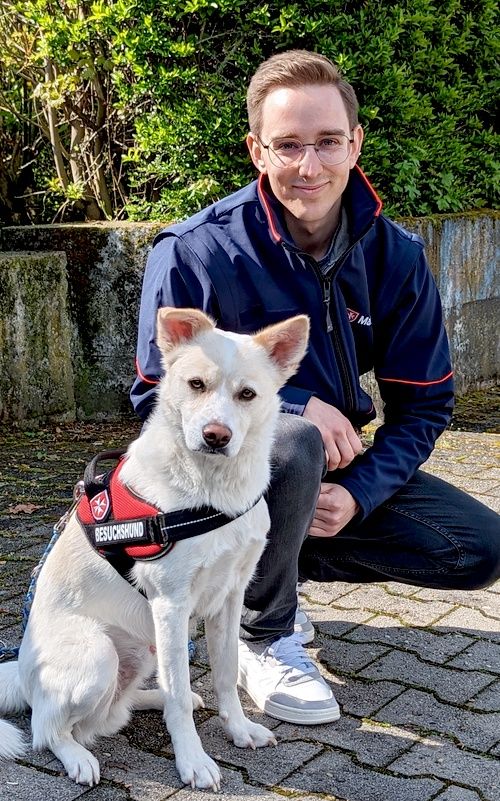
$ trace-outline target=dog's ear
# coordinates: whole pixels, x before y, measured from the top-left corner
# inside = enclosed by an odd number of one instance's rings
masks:
[[[158,310],[157,317],[157,344],[159,348],[163,353],[167,353],[180,344],[187,342],[202,331],[214,328],[215,324],[208,316],[198,309],[188,308],[163,307]]]
[[[266,350],[269,356],[276,364],[284,376],[286,380],[296,372],[307,349],[310,328],[309,319],[306,315],[299,315],[263,329],[254,336],[254,340]]]

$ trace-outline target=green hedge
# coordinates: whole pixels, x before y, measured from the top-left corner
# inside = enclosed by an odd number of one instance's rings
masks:
[[[22,1],[24,13],[29,5],[39,33],[39,65],[48,51],[62,74],[72,77],[56,86],[59,100],[80,86],[83,92],[93,69],[107,88],[108,144],[109,159],[104,170],[110,187],[111,215],[139,219],[175,219],[189,214],[207,203],[244,185],[254,174],[243,143],[246,134],[245,93],[248,80],[259,63],[274,52],[295,47],[317,50],[332,58],[357,90],[366,137],[360,164],[380,192],[388,212],[401,215],[421,215],[438,212],[454,212],[496,205],[495,188],[498,184],[498,165],[494,157],[497,138],[494,129],[499,31],[497,1],[433,0],[367,0],[360,2],[305,0],[294,3],[272,2],[253,4],[239,0],[106,0],[78,4],[86,13],[71,17],[77,0],[65,0],[57,5],[43,0]]]

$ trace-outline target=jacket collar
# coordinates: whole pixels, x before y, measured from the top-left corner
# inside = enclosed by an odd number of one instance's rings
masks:
[[[351,171],[348,183],[343,196],[343,203],[348,215],[351,241],[355,241],[360,238],[374,220],[380,215],[383,203],[366,176],[357,164]],[[266,215],[271,237],[275,242],[285,245],[289,249],[297,251],[299,250],[291,238],[284,221],[282,206],[273,194],[266,175],[260,174],[257,186],[259,199]]]

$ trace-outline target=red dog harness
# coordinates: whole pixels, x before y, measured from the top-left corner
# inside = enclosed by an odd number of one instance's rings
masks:
[[[165,513],[133,493],[119,478],[124,462],[125,450],[100,453],[94,457],[84,470],[84,492],[77,506],[77,516],[91,546],[124,577],[137,560],[152,560],[162,557],[172,549],[177,541],[213,531],[236,519],[258,503],[261,496],[249,507],[234,517],[230,517],[210,506],[206,506],[193,510],[184,509],[169,513]],[[118,464],[110,472],[96,476],[98,462],[118,460]]]

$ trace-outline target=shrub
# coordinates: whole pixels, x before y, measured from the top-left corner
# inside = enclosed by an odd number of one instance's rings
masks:
[[[430,0],[366,0],[362,3],[313,0],[251,4],[236,0],[63,0],[26,0],[5,5],[18,11],[13,24],[20,30],[29,15],[32,46],[28,76],[34,93],[45,106],[45,114],[56,115],[63,159],[78,161],[84,142],[88,151],[78,180],[58,185],[68,202],[94,204],[102,214],[140,219],[177,219],[242,186],[254,173],[245,150],[245,93],[248,79],[261,61],[274,52],[294,47],[317,50],[334,59],[358,92],[366,138],[361,164],[381,194],[390,213],[404,215],[457,211],[494,205],[499,170],[493,154],[498,140],[493,128],[499,27],[496,0],[444,0],[438,4]],[[88,132],[76,149],[72,145],[75,126]],[[46,63],[53,64],[57,78],[47,78]],[[91,156],[97,141],[99,156]]]

